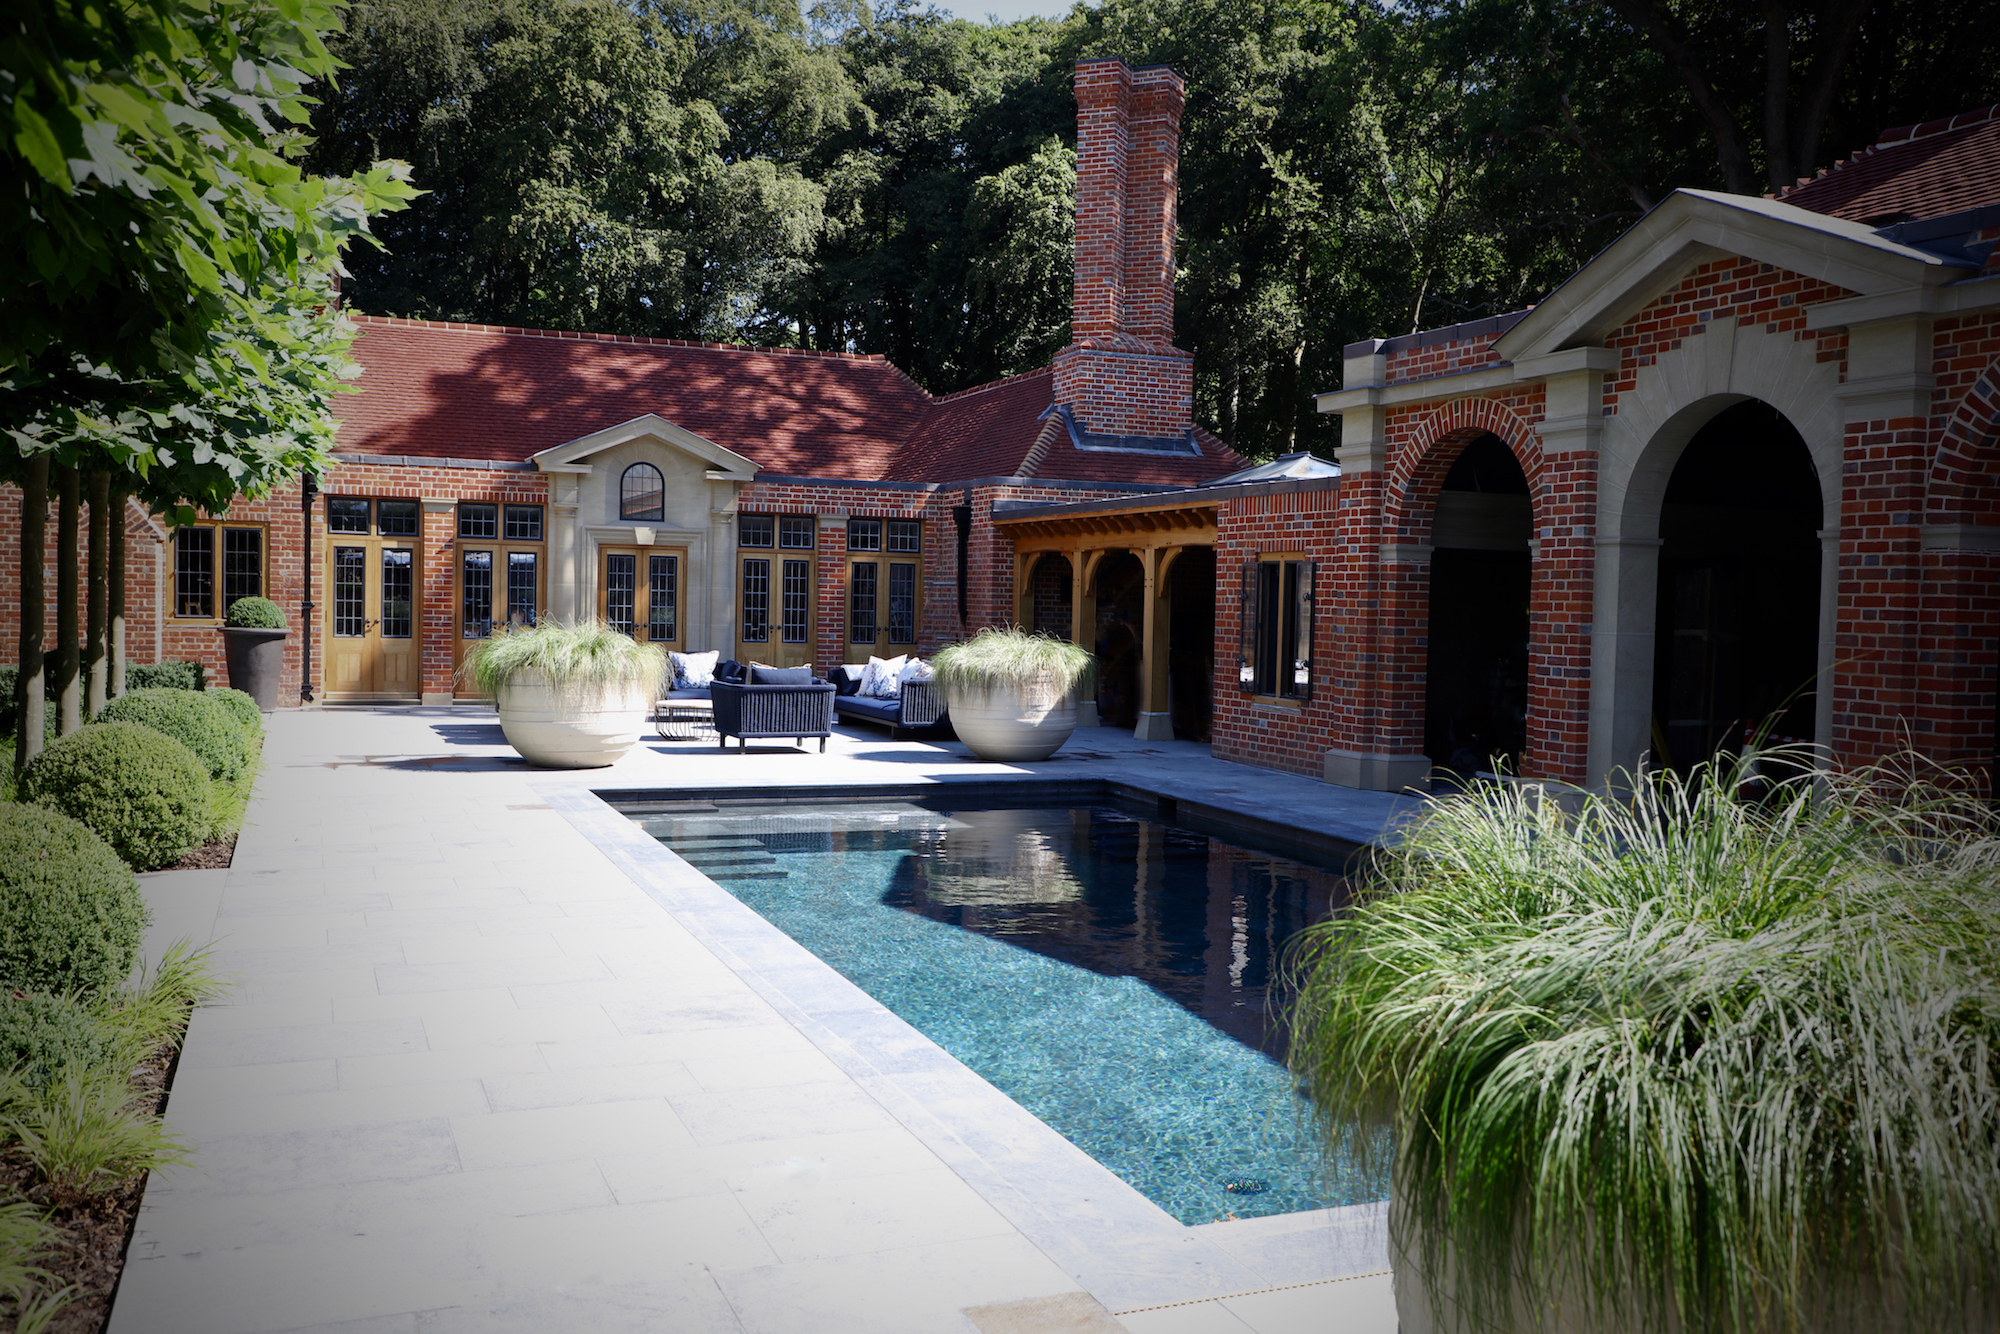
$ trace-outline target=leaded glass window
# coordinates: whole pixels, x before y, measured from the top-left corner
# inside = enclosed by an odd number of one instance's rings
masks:
[[[463,551],[461,576],[462,594],[462,637],[469,639],[482,639],[491,635],[493,600],[493,572],[492,551]]]
[[[381,634],[383,638],[411,638],[413,629],[413,553],[410,549],[384,548],[381,553]]]
[[[888,520],[887,525],[887,550],[896,553],[915,553],[920,551],[922,523],[915,520]]]
[[[508,557],[507,584],[507,612],[508,624],[516,626],[532,626],[536,621],[538,592],[538,560],[535,552],[509,552]]]
[[[742,627],[742,639],[746,642],[768,642],[769,636],[770,560],[765,558],[750,558],[743,560]]]
[[[815,518],[810,515],[785,515],[779,517],[779,546],[788,549],[811,549],[816,545]]]
[[[677,638],[677,609],[678,557],[665,555],[650,555],[649,562],[648,639],[655,642],[671,641]]]
[[[543,537],[543,507],[539,505],[508,504],[504,509],[504,537],[510,541],[540,541]]]
[[[650,463],[641,462],[629,466],[621,476],[619,517],[624,520],[645,521],[659,521],[664,519],[664,478],[659,469]]]
[[[262,530],[252,528],[224,528],[223,533],[223,614],[238,600],[245,597],[262,597],[264,588],[262,574]]]
[[[849,594],[850,610],[850,641],[856,643],[873,643],[877,634],[877,598],[878,568],[876,562],[857,562],[850,566]]]
[[[360,637],[366,631],[365,596],[366,548],[342,546],[334,548],[332,573],[333,597],[333,635],[341,637]]]
[[[633,635],[635,627],[636,580],[636,557],[628,553],[613,553],[606,556],[605,616],[610,628],[622,634]]]
[[[873,518],[851,518],[848,522],[848,548],[852,551],[880,551],[882,538],[882,520]]]
[[[783,564],[782,611],[782,640],[787,643],[804,643],[808,641],[811,580],[809,561],[788,558]]]
[[[419,501],[407,499],[384,499],[376,502],[379,535],[393,537],[415,537],[419,535]]]
[[[498,537],[498,505],[491,503],[461,503],[458,508],[458,537],[463,538],[490,540]]]
[[[184,527],[176,531],[175,562],[175,614],[182,617],[211,618],[215,615],[213,570],[215,530],[209,527]]]
[[[326,501],[327,528],[329,532],[347,534],[367,534],[371,531],[370,522],[371,502],[365,498],[329,496]]]
[[[915,617],[917,565],[909,563],[890,563],[889,570],[887,641],[893,645],[914,644],[916,623]]]
[[[759,548],[769,548],[773,546],[774,536],[774,516],[767,514],[738,514],[738,547]]]

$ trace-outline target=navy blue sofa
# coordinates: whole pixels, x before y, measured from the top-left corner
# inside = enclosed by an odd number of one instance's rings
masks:
[[[838,691],[834,699],[834,710],[843,719],[875,723],[889,727],[892,739],[901,739],[905,733],[920,731],[949,732],[949,719],[943,692],[932,682],[907,682],[902,684],[896,697],[872,697],[859,695],[860,677],[844,664],[830,669],[828,678]]]

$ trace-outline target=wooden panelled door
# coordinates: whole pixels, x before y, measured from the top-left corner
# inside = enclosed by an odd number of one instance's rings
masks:
[[[421,698],[419,635],[416,595],[420,586],[417,548],[419,501],[329,496],[327,503],[328,532],[326,562],[327,613],[325,627],[326,679],[329,698],[378,699]]]
[[[462,502],[457,506],[456,584],[457,626],[454,667],[462,666],[467,654],[498,627],[534,625],[546,606],[546,555],[543,509],[539,504]],[[461,670],[454,690],[459,697],[478,697],[477,688]]]
[[[812,515],[741,514],[738,518],[737,582],[739,641],[732,656],[742,662],[787,667],[815,664],[812,638],[815,598],[816,517]]]

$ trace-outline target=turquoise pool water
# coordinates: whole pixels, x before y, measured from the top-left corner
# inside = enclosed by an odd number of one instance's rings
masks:
[[[636,818],[654,836],[1181,1221],[1191,1224],[1380,1200],[1386,1184],[1322,1153],[1305,1102],[1276,1058],[1284,1039],[1267,1007],[1274,966],[1286,937],[1327,913],[1345,889],[1339,874],[1104,806],[952,811],[899,802],[754,807]]]

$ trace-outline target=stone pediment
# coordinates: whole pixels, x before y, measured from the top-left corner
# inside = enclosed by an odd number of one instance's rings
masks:
[[[591,456],[639,441],[652,441],[664,448],[686,454],[707,465],[706,474],[710,481],[753,482],[758,466],[753,460],[719,445],[656,414],[648,414],[534,454],[531,461],[543,472],[589,472]]]
[[[1863,297],[1938,287],[1976,275],[1965,264],[1924,249],[1891,241],[1863,224],[1816,213],[1777,201],[1708,191],[1678,190],[1601,252],[1493,344],[1497,354],[1513,363],[1569,348],[1596,344],[1704,262],[1738,255],[1826,282]]]

